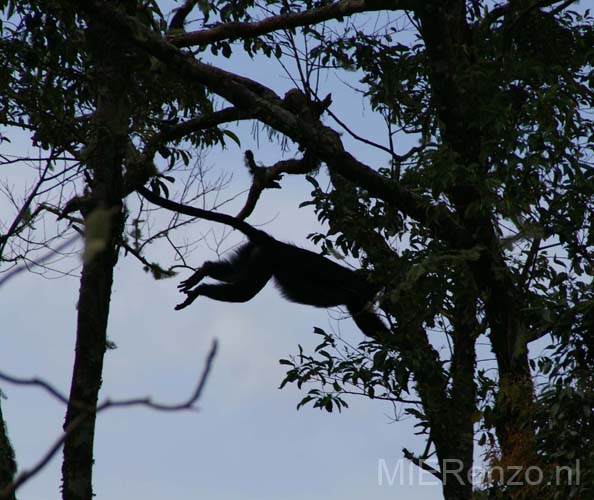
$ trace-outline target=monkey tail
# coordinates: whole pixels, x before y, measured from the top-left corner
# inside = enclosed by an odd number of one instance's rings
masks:
[[[152,203],[168,210],[203,219],[224,224],[230,226],[246,235],[250,240],[259,243],[265,240],[269,240],[273,238],[263,231],[257,229],[246,222],[227,214],[210,211],[178,203],[162,197],[142,186],[136,189],[140,194]]]
[[[347,304],[347,308],[351,315],[355,323],[362,333],[371,338],[380,342],[386,342],[391,336],[391,332],[377,314],[371,308],[370,304]]]

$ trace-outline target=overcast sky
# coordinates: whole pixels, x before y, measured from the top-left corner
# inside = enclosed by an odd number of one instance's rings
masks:
[[[197,412],[161,413],[143,409],[110,410],[101,414],[97,423],[94,485],[97,498],[132,499],[193,498],[259,500],[271,499],[354,500],[365,498],[384,499],[402,498],[429,500],[441,498],[441,488],[430,477],[404,462],[400,463],[403,474],[390,486],[386,472],[393,473],[401,458],[403,446],[419,452],[424,442],[413,436],[414,420],[395,421],[392,407],[382,402],[350,397],[347,411],[330,414],[309,407],[296,411],[296,405],[306,393],[291,385],[277,390],[286,370],[277,361],[296,352],[298,343],[310,351],[320,338],[312,333],[313,326],[338,330],[353,342],[362,338],[349,318],[338,320],[340,313],[287,303],[270,284],[248,304],[228,304],[201,298],[182,312],[172,309],[181,299],[175,285],[189,273],[170,280],[154,281],[133,257],[122,257],[117,265],[109,324],[109,337],[118,347],[106,354],[101,398],[119,399],[149,395],[160,402],[180,402],[191,394],[213,338],[218,338],[221,347]],[[2,334],[0,369],[17,376],[44,378],[68,394],[74,350],[78,276],[50,279],[24,272],[0,289]],[[1,404],[21,470],[36,462],[60,433],[65,409],[41,390],[1,384],[7,398]],[[316,250],[304,237],[320,228],[311,209],[297,207],[310,196],[311,187],[302,177],[284,177],[282,190],[266,191],[249,222],[261,224],[275,237]],[[257,144],[251,139],[248,127],[243,129],[241,149],[231,143],[226,153],[212,152],[204,161],[235,176],[229,195],[250,186],[242,162],[242,151],[251,147],[259,160],[269,164],[282,158],[280,147],[261,136]],[[333,111],[353,125],[355,131],[377,142],[385,143],[385,132],[376,116],[335,80],[324,81],[321,93],[333,92]],[[60,455],[20,490],[19,500],[45,500],[59,497]],[[281,94],[293,87],[274,60],[262,60],[256,64],[235,60],[227,63],[227,68],[262,80]],[[353,153],[376,168],[387,165],[386,156],[344,136],[344,141]],[[1,144],[2,151],[23,154],[27,142],[13,139],[12,145]],[[171,263],[172,254],[156,246],[148,259]],[[196,266],[214,255],[205,247],[191,255],[191,263]],[[1,178],[13,179],[17,191],[22,174],[15,169],[1,172]],[[194,225],[190,231],[206,231],[209,225]],[[379,473],[383,471],[383,485],[378,484]]]

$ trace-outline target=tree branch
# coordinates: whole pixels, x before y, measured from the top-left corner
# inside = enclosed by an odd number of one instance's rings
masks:
[[[174,125],[166,125],[161,130],[150,137],[145,146],[143,154],[152,158],[160,145],[164,143],[182,139],[191,133],[208,128],[214,127],[232,121],[238,121],[252,118],[251,115],[243,110],[233,107],[229,107],[218,111],[181,122]]]
[[[436,235],[449,241],[457,247],[470,245],[470,239],[464,233],[454,214],[443,204],[436,203],[404,188],[398,183],[381,176],[374,170],[356,159],[345,150],[339,135],[332,129],[317,123],[311,123],[285,109],[281,100],[271,89],[251,80],[190,58],[175,47],[133,19],[109,8],[96,0],[82,0],[78,3],[110,27],[116,30],[129,41],[161,60],[168,66],[192,81],[201,83],[239,108],[250,110],[255,118],[288,136],[312,152],[333,169],[352,182],[365,189],[373,196],[390,202],[406,215],[433,230]]]
[[[176,273],[170,269],[164,269],[156,263],[150,262],[142,255],[140,251],[133,247],[125,241],[121,241],[121,245],[126,252],[131,254],[145,266],[145,270],[150,270],[152,274],[156,279],[160,279],[166,277],[173,277]]]
[[[54,159],[55,155],[54,151],[52,151],[42,171],[38,180],[22,205],[8,230],[5,234],[0,235],[0,261],[4,253],[4,250],[10,238],[18,233],[27,226],[26,216],[29,213],[30,207],[40,188],[46,179],[46,176]]]
[[[239,219],[245,219],[252,213],[262,192],[266,189],[277,189],[281,187],[278,183],[284,174],[305,174],[310,172],[316,168],[318,164],[311,156],[306,154],[302,159],[298,159],[282,160],[269,167],[264,167],[256,165],[252,151],[245,151],[246,166],[248,167],[253,178],[246,202],[244,206],[236,216]]]
[[[338,19],[358,13],[382,10],[414,10],[418,0],[341,0],[328,5],[304,11],[277,15],[253,22],[236,22],[220,24],[212,28],[167,37],[172,44],[178,47],[186,47],[242,37],[254,37],[280,30],[288,29],[315,24],[334,19]]]
[[[235,107],[229,107],[218,111],[181,122],[174,125],[166,125],[148,139],[141,154],[128,165],[124,179],[124,196],[134,192],[138,186],[144,185],[155,172],[153,166],[154,157],[160,146],[168,142],[182,139],[192,133],[203,129],[217,126],[229,122],[254,118],[250,113]]]
[[[62,242],[55,248],[48,251],[38,259],[29,264],[22,264],[10,270],[0,278],[0,287],[20,273],[32,267],[41,265],[45,262],[50,259],[58,252],[62,251],[74,242],[79,239],[79,235],[77,234]]]
[[[46,452],[34,466],[21,472],[14,480],[0,491],[0,499],[7,498],[26,482],[40,472],[43,468],[60,449],[68,436],[90,415],[111,408],[137,406],[142,406],[161,411],[176,411],[192,409],[201,396],[210,372],[212,368],[212,364],[216,355],[218,345],[215,339],[212,344],[203,369],[195,389],[187,400],[177,404],[165,404],[154,402],[149,397],[117,401],[106,400],[95,408],[81,406],[85,411],[81,413],[67,425],[63,433]],[[56,399],[64,404],[68,404],[68,399],[58,390],[48,383],[38,378],[25,379],[19,378],[0,372],[0,379],[13,384],[35,386],[41,387]]]
[[[481,23],[483,25],[488,26],[500,18],[504,16],[515,7],[509,3],[506,4],[495,8],[487,14]],[[529,6],[519,13],[518,18],[535,9],[539,9],[553,5],[562,0],[540,0]],[[554,15],[576,1],[577,0],[565,0],[562,4],[551,11]]]
[[[442,474],[438,471],[426,463],[425,459],[417,457],[411,452],[407,448],[403,448],[402,450],[404,457],[422,469],[430,473],[434,476],[441,481],[442,479]]]
[[[518,282],[518,289],[528,289],[530,279],[529,277],[537,255],[540,248],[541,240],[540,238],[535,238],[532,242],[522,270]]]

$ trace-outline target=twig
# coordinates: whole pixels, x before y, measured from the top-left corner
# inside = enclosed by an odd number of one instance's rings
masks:
[[[0,257],[2,256],[9,239],[20,231],[26,225],[21,225],[21,222],[24,218],[39,190],[41,186],[45,181],[45,178],[48,171],[54,158],[54,153],[52,151],[40,176],[37,182],[20,208],[18,213],[7,232],[0,236]]]
[[[170,277],[176,275],[169,269],[163,269],[157,264],[148,261],[138,250],[134,248],[125,241],[121,241],[120,244],[125,250],[126,252],[131,254],[145,266],[150,269],[154,276],[165,277],[165,276]]]
[[[417,457],[411,452],[408,449],[404,448],[402,450],[404,457],[422,469],[430,473],[434,476],[441,481],[442,479],[442,473],[432,467],[426,463],[425,459]]]
[[[407,160],[416,153],[420,152],[431,144],[422,145],[411,148],[410,150],[403,155],[398,155],[390,148],[365,138],[357,134],[348,127],[349,126],[337,117],[334,113],[329,110],[327,110],[328,115],[332,117],[335,122],[339,125],[352,137],[356,140],[373,147],[385,152],[391,156],[396,161],[400,163]]]
[[[57,253],[63,250],[80,238],[79,237],[78,233],[63,242],[55,248],[50,250],[40,258],[34,261],[33,261],[32,265],[24,264],[18,266],[7,272],[0,280],[0,287],[4,285],[8,281],[13,278],[18,274],[33,266],[33,267],[42,265],[45,262],[53,257],[55,253]]]

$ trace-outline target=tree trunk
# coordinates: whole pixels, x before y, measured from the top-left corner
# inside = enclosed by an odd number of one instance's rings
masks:
[[[1,402],[0,403],[0,491],[5,488],[13,482],[16,471],[16,464],[14,452],[8,437],[5,423],[2,415]],[[14,492],[5,498],[8,500],[15,500],[15,495]]]
[[[451,373],[452,384],[448,408],[448,428],[441,427],[442,431],[441,441],[436,446],[441,465],[443,494],[446,500],[472,500],[472,477],[474,438],[474,423],[476,412],[476,394],[475,371],[476,360],[475,343],[479,330],[476,307],[478,293],[473,284],[472,272],[465,266],[461,265],[453,295],[454,308],[452,320],[453,334],[453,347]]]
[[[522,315],[522,297],[503,257],[502,246],[492,220],[489,204],[484,198],[484,186],[473,185],[488,167],[481,158],[482,130],[475,114],[481,109],[479,81],[472,78],[472,34],[467,24],[464,0],[425,2],[419,12],[422,34],[426,45],[431,67],[430,79],[434,103],[441,121],[444,140],[452,149],[452,160],[458,165],[459,171],[454,188],[448,193],[466,230],[467,241],[457,243],[460,248],[482,248],[481,256],[472,266],[475,281],[483,296],[493,352],[496,356],[499,373],[499,385],[497,398],[495,427],[504,463],[511,465],[530,465],[536,462],[532,411],[534,394],[528,359],[525,331]],[[523,461],[517,462],[521,454]]]
[[[79,293],[75,359],[68,407],[64,427],[68,434],[64,447],[64,458],[62,468],[62,491],[64,500],[90,500],[93,496],[92,485],[93,447],[96,416],[95,412],[101,381],[114,268],[118,257],[119,244],[122,234],[122,167],[128,139],[127,132],[130,106],[127,97],[127,88],[130,79],[126,66],[126,51],[111,32],[89,18],[87,33],[88,49],[92,60],[96,91],[95,133],[87,147],[87,167],[92,179],[89,186],[93,209],[85,215],[86,235],[85,253]]]

